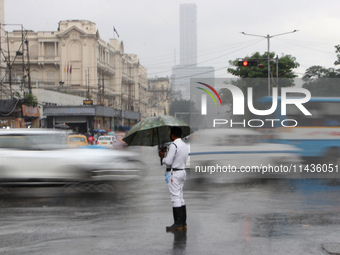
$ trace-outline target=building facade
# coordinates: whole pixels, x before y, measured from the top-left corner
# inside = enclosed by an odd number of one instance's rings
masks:
[[[149,79],[148,98],[149,98],[148,105],[148,116],[157,116],[168,115],[169,107],[169,101],[170,87],[169,78],[167,77],[155,77],[157,78]]]
[[[109,43],[102,40],[95,23],[85,20],[68,20],[59,21],[58,31],[25,31],[25,41],[22,40],[22,31],[18,30],[8,33],[9,48],[11,59],[15,59],[10,74],[6,75],[5,80],[19,86],[19,90],[31,89],[32,87],[60,92],[79,96],[93,100],[94,105],[100,105],[113,108],[122,112],[122,121],[118,124],[131,126],[137,122],[147,109],[147,102],[141,99],[141,95],[147,91],[147,71],[140,63],[136,54],[125,54],[123,42],[116,39],[110,39]],[[27,71],[23,74],[23,62]],[[23,42],[24,48],[20,48]]]

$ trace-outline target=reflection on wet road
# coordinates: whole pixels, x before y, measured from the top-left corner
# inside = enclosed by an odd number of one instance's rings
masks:
[[[9,194],[1,195],[0,200],[1,223],[0,228],[0,254],[16,255],[25,254],[236,254],[326,254],[322,249],[322,244],[339,242],[337,235],[340,222],[340,186],[328,180],[248,180],[196,182],[189,178],[185,192],[188,215],[188,231],[166,232],[164,227],[172,223],[171,203],[164,180],[164,172],[157,159],[149,157],[149,175],[137,181],[116,183],[114,192],[106,194],[65,193],[56,188],[25,188],[14,190]]]

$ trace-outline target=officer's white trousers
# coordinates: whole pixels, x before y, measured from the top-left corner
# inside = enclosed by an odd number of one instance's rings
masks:
[[[183,187],[186,180],[186,171],[184,170],[180,170],[178,171],[173,171],[172,174],[170,182],[169,181],[168,186],[170,193],[170,197],[174,208],[175,207],[180,207],[184,205],[185,205],[185,201],[183,197]]]

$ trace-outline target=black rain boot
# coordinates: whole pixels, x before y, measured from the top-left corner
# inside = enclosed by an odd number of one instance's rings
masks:
[[[181,215],[182,207],[173,207],[174,224],[171,226],[167,226],[166,229],[167,231],[178,230],[183,230],[182,218]]]
[[[186,210],[186,205],[183,205],[181,208],[182,218],[181,216],[182,220],[182,221],[184,229],[187,229],[187,225],[186,221],[187,217]]]

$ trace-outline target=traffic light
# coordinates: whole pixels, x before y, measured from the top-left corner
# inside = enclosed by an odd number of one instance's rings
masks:
[[[243,61],[238,61],[238,66],[248,67],[251,66],[257,66],[257,61],[251,60],[241,60]]]

